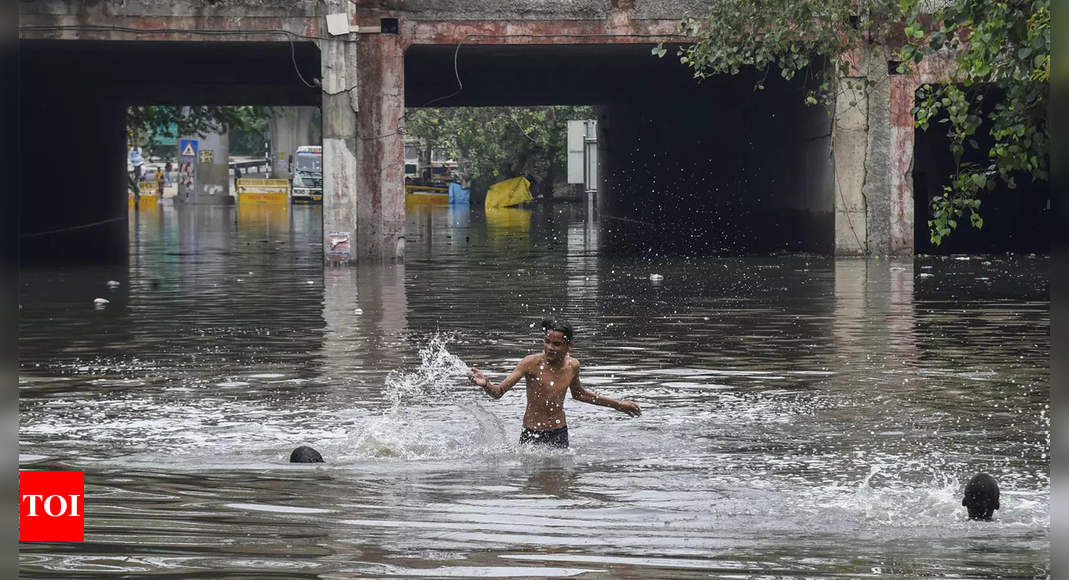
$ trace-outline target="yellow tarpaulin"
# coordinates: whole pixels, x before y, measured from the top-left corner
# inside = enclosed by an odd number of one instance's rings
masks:
[[[530,193],[530,182],[524,177],[515,177],[492,185],[487,192],[485,204],[485,209],[501,208],[516,205],[533,199]]]

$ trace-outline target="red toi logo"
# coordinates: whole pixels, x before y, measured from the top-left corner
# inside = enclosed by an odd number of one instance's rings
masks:
[[[19,537],[20,541],[84,541],[84,471],[20,471],[20,522]]]

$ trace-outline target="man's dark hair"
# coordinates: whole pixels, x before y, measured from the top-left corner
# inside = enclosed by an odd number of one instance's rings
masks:
[[[544,333],[547,333],[551,331],[558,331],[562,333],[566,342],[571,344],[573,336],[573,329],[571,325],[565,321],[554,319],[544,319],[541,324]]]
[[[965,487],[962,505],[967,507],[969,519],[990,521],[994,511],[1000,509],[1000,495],[999,488],[995,479],[987,473],[979,473],[972,477]]]
[[[320,463],[325,461],[322,456],[316,449],[306,446],[300,446],[293,450],[290,457],[290,462],[295,463]]]

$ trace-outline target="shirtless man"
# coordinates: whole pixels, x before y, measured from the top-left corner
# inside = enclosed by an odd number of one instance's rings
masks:
[[[640,416],[641,410],[636,403],[629,401],[619,401],[593,393],[582,386],[579,377],[580,362],[568,355],[572,347],[573,329],[567,322],[543,320],[542,327],[545,333],[543,352],[526,356],[500,384],[494,386],[479,369],[473,368],[469,378],[472,383],[481,387],[494,399],[499,399],[522,378],[526,379],[527,403],[520,440],[520,444],[538,444],[562,448],[568,448],[568,434],[565,414],[563,406],[566,390],[570,389],[573,398],[583,402],[612,408],[634,417]]]

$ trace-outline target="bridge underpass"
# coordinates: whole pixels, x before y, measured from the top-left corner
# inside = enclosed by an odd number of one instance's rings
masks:
[[[709,251],[744,251],[783,248],[833,252],[828,123],[823,109],[802,107],[799,87],[768,78],[766,91],[753,92],[753,78],[710,79],[698,85],[672,58],[655,59],[648,44],[594,45],[470,45],[414,45],[404,54],[404,101],[410,106],[597,104],[602,146],[601,214],[605,217],[605,239],[619,248]],[[308,81],[320,77],[320,49],[308,42],[275,42],[195,42],[63,41],[24,40],[20,53],[24,192],[21,214],[23,261],[52,260],[122,262],[127,252],[124,110],[132,104],[204,105],[320,105],[322,91],[302,85],[297,72]],[[453,56],[465,87],[458,93]]]
[[[831,152],[831,118],[826,108],[804,106],[803,81],[786,82],[773,71],[764,79],[765,90],[754,90],[757,74],[710,78],[698,83],[673,56],[652,57],[650,44],[459,45],[412,45],[403,56],[406,106],[466,106],[595,105],[598,112],[600,165],[599,210],[604,239],[612,250],[634,252],[734,253],[787,250],[830,254],[835,251],[834,180]]]
[[[297,78],[297,71],[309,81],[320,76],[320,53],[313,43],[261,42],[194,42],[66,41],[32,40],[20,44],[20,112],[21,118],[20,169],[22,173],[21,220],[21,253],[24,266],[40,262],[88,262],[121,263],[127,259],[128,247],[125,110],[131,105],[321,105],[321,90],[304,86]]]
[[[886,46],[859,56],[849,78],[872,83],[864,94],[844,95],[835,120],[801,104],[800,87],[770,76],[766,91],[752,92],[752,78],[710,79],[699,86],[671,56],[657,60],[649,54],[650,43],[671,37],[681,16],[702,3],[629,1],[503,4],[489,1],[444,6],[429,0],[373,6],[339,0],[232,4],[89,2],[20,3],[20,211],[23,257],[50,260],[126,260],[122,120],[124,107],[133,103],[322,105],[325,166],[324,230],[354,231],[362,259],[384,259],[403,253],[403,146],[399,128],[404,106],[590,104],[598,106],[602,135],[602,215],[645,231],[640,235],[620,237],[610,228],[608,240],[621,247],[649,248],[646,239],[695,251],[755,251],[779,248],[848,254],[910,254],[925,220],[922,204],[914,199],[916,155],[922,155],[909,114],[918,85],[945,78],[948,62],[924,60],[910,75],[888,75]],[[327,12],[344,13],[361,32],[331,37],[324,26]],[[323,89],[305,87],[293,69],[323,80]],[[454,56],[465,90],[455,94]],[[378,33],[381,22],[394,23],[397,34]]]

